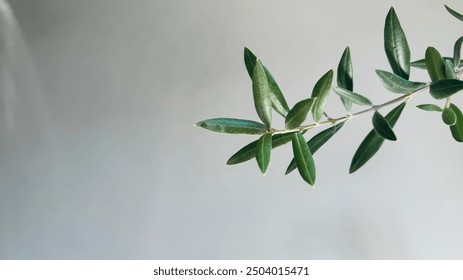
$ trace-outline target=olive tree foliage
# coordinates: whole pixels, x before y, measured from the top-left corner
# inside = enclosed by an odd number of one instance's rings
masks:
[[[330,69],[314,84],[311,95],[290,107],[275,79],[259,58],[249,48],[244,48],[244,62],[248,73],[252,81],[252,89],[254,105],[259,121],[231,118],[215,118],[197,122],[197,126],[217,133],[258,135],[258,139],[248,144],[231,156],[227,162],[228,165],[240,164],[255,158],[261,172],[265,174],[270,162],[272,149],[290,143],[293,151],[293,157],[286,170],[286,175],[297,169],[303,180],[313,187],[316,181],[316,169],[313,155],[339,131],[347,122],[360,115],[372,114],[372,129],[362,141],[353,156],[349,169],[350,173],[356,172],[378,152],[384,141],[397,141],[397,136],[393,130],[408,101],[422,91],[429,93],[437,102],[440,101],[444,104],[422,104],[415,107],[425,111],[440,113],[443,123],[448,127],[453,138],[459,142],[463,142],[463,114],[459,107],[451,102],[452,97],[463,92],[463,81],[459,79],[463,71],[463,62],[460,58],[463,36],[455,41],[453,57],[441,55],[437,49],[431,46],[427,48],[423,59],[412,62],[410,51],[406,36],[395,10],[391,7],[385,19],[384,34],[384,48],[391,70],[374,70],[384,88],[397,96],[388,102],[376,105],[365,96],[355,91],[353,85],[353,68],[350,48],[348,46],[343,52],[336,70]],[[339,118],[331,118],[324,112],[328,97],[332,93],[337,94],[347,113]],[[411,67],[428,71],[430,81],[413,81],[409,80]],[[280,129],[272,127],[273,112],[284,118],[285,127]],[[463,21],[463,15],[445,5],[446,10],[458,20]],[[327,128],[306,140],[309,130],[325,126]],[[384,116],[378,110],[392,106],[394,107]],[[353,104],[364,107],[361,111],[352,112]]]

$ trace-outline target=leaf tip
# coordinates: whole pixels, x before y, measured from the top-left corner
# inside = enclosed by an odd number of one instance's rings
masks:
[[[315,186],[314,187],[315,183],[315,180],[311,182],[307,181],[306,181],[311,188],[313,189]]]
[[[258,162],[258,166],[260,171],[261,171],[263,177],[265,177],[266,174],[268,169],[268,165],[265,165],[264,163],[264,165]]]
[[[349,174],[352,174],[359,170],[366,162],[362,162],[355,158],[355,154],[354,157],[351,162],[351,164],[349,168]]]
[[[349,169],[349,173],[350,175],[354,173],[356,171],[357,171],[358,168],[355,167],[351,165]]]
[[[198,123],[194,124],[194,126],[203,128],[207,128],[207,123],[204,121],[199,121],[201,122],[196,122]]]

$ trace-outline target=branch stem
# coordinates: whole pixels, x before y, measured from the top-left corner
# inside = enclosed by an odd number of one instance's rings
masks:
[[[445,107],[443,108],[449,108],[451,103],[451,97],[448,97],[446,100]]]
[[[335,118],[330,118],[325,112],[325,116],[328,118],[326,120],[318,123],[314,123],[306,125],[303,125],[293,129],[283,130],[276,130],[271,127],[270,131],[273,135],[290,133],[295,132],[304,132],[309,130],[315,128],[328,125],[332,126],[336,124],[346,122],[355,117],[363,114],[378,110],[384,107],[400,102],[406,102],[412,98],[413,98],[416,93],[426,90],[430,87],[430,83],[428,83],[421,88],[417,90],[403,95],[399,97],[378,105],[375,105],[367,109],[353,113],[353,114],[349,113],[343,117]],[[463,74],[463,67],[459,67],[455,72],[456,79],[460,80],[460,76]],[[450,99],[448,97],[446,107],[450,106]]]
[[[401,102],[406,102],[412,98],[413,98],[415,94],[426,89],[428,89],[430,84],[429,83],[421,88],[413,92],[408,93],[396,98],[381,104],[373,106],[367,109],[353,113],[353,114],[349,113],[343,117],[335,118],[329,118],[324,121],[300,126],[296,128],[287,130],[276,130],[272,129],[271,132],[273,135],[280,134],[284,134],[294,132],[304,132],[309,130],[315,128],[328,125],[334,125],[339,123],[346,122],[355,117],[364,114],[381,109],[381,108],[386,107],[393,104]]]

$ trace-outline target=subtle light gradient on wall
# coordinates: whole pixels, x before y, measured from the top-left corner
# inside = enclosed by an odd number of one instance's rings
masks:
[[[463,146],[453,140],[439,115],[415,110],[414,105],[431,101],[429,97],[417,96],[406,109],[396,127],[398,143],[385,143],[378,155],[355,175],[347,175],[352,154],[371,127],[369,116],[350,121],[316,156],[318,176],[315,189],[311,189],[295,174],[283,175],[291,154],[290,146],[275,150],[268,174],[262,178],[255,162],[229,167],[224,164],[229,156],[255,138],[214,134],[194,127],[194,122],[213,117],[257,118],[253,108],[251,85],[242,60],[243,45],[250,47],[270,69],[292,105],[309,94],[316,80],[329,69],[335,67],[346,44],[351,47],[354,66],[354,88],[377,103],[395,97],[383,89],[373,69],[389,69],[383,49],[382,32],[386,13],[393,4],[408,37],[413,59],[421,59],[427,46],[432,45],[451,56],[454,41],[462,35],[463,24],[447,14],[441,1],[365,1],[302,1],[131,0],[10,0],[30,53],[17,51],[23,70],[13,73],[25,90],[9,91],[2,86],[1,109],[9,108],[16,125],[1,119],[0,168],[0,258],[5,259],[372,259],[392,258],[405,259],[463,258],[463,186]],[[328,107],[331,115],[344,114],[338,99],[331,96]],[[462,1],[448,0],[447,4],[463,12]],[[425,73],[413,69],[411,79],[427,79]],[[17,92],[16,98],[8,99],[4,92]],[[454,101],[461,106],[463,98]]]

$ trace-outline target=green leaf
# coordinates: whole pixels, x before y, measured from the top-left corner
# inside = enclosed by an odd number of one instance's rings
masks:
[[[456,122],[457,116],[455,112],[450,107],[448,108],[444,108],[443,112],[442,113],[442,119],[444,123],[450,126],[455,124]]]
[[[387,57],[390,65],[394,73],[399,76],[408,81],[410,70],[410,51],[405,34],[401,26],[398,18],[393,7],[392,6],[385,20],[384,37],[384,46]]]
[[[256,159],[259,167],[262,173],[265,174],[268,168],[270,161],[272,146],[272,133],[268,133],[261,136],[257,143],[256,150]]]
[[[448,12],[455,17],[461,21],[463,21],[463,15],[457,12],[446,5],[444,5]]]
[[[463,142],[463,114],[457,106],[453,104],[451,104],[450,107],[455,113],[457,118],[456,121],[456,123],[454,125],[450,126],[450,128],[452,135],[456,141],[461,142]]]
[[[455,79],[455,69],[453,63],[449,60],[445,60],[445,75],[446,79]]]
[[[351,56],[349,47],[346,47],[343,53],[337,69],[337,83],[338,87],[351,91],[353,91],[353,70]],[[352,107],[352,102],[345,98],[341,97],[341,101],[348,112],[350,112]]]
[[[463,43],[463,36],[462,36],[455,42],[454,49],[454,53],[453,62],[455,67],[457,68],[459,67],[461,63],[460,59],[462,43]]]
[[[233,155],[230,158],[227,162],[227,165],[234,165],[242,163],[250,160],[256,157],[256,150],[258,139],[246,145]],[[272,135],[272,148],[276,148],[285,144],[292,140],[292,133],[288,133],[284,134]]]
[[[324,130],[317,134],[308,141],[307,144],[313,156],[315,154],[317,150],[325,144],[335,133],[341,129],[344,124],[344,122]],[[293,158],[290,163],[286,170],[285,175],[289,174],[291,172],[295,169],[297,168],[296,162],[295,158]]]
[[[437,80],[431,83],[430,86],[430,95],[437,99],[441,99],[449,97],[463,89],[463,81],[452,79],[443,79],[441,80]]]
[[[438,105],[432,104],[423,104],[415,106],[420,109],[425,111],[429,111],[442,112],[442,110]]]
[[[370,159],[371,159],[380,148],[384,141],[384,139],[377,135],[374,129],[370,131],[370,132],[361,143],[359,147],[355,153],[351,163],[349,173],[353,173],[361,167]],[[405,102],[395,108],[388,114],[385,117],[389,124],[391,128],[393,128],[401,114],[406,104]]]
[[[333,70],[330,70],[322,76],[317,82],[313,89],[311,97],[315,99],[312,109],[313,118],[315,122],[318,122],[321,118],[323,116],[324,110],[330,90],[332,84],[333,76]]]
[[[283,117],[284,117],[288,114],[289,109],[288,105],[278,85],[268,70],[264,67],[270,87],[271,92],[271,96],[272,108],[279,114]]]
[[[248,144],[231,156],[227,162],[227,165],[234,165],[242,163],[250,160],[256,157],[256,149],[258,140],[257,140]]]
[[[311,152],[304,138],[300,132],[296,132],[293,136],[292,141],[293,150],[296,163],[298,170],[302,178],[309,184],[313,186],[315,182],[316,177],[316,173],[315,166]]]
[[[402,78],[392,73],[386,71],[380,70],[375,70],[380,79],[384,87],[388,90],[395,93],[409,93],[414,92],[426,86],[425,83],[409,81]]]
[[[247,71],[250,77],[252,78],[252,76],[254,68],[257,58],[251,50],[246,47],[244,49],[244,60]]]
[[[264,70],[262,65],[258,59],[254,68],[252,77],[253,85],[253,93],[255,108],[259,117],[267,127],[270,127],[272,122],[272,113],[271,96],[270,87]]]
[[[334,92],[344,99],[344,100],[348,100],[349,102],[354,103],[361,105],[372,106],[372,102],[367,98],[359,94],[358,94],[346,89],[338,87],[333,87]]]
[[[215,119],[210,119],[198,122],[196,126],[212,131],[219,133],[238,134],[247,134],[258,135],[263,134],[267,132],[267,127],[260,123],[254,121],[238,119],[228,118],[213,118]]]
[[[252,78],[254,68],[257,58],[253,52],[249,49],[246,46],[244,49],[244,60],[247,71],[250,77]]]
[[[425,59],[421,59],[419,60],[418,60],[411,62],[411,66],[417,68],[422,69],[426,69],[426,64]]]
[[[263,65],[265,71],[272,95],[271,93],[272,106],[275,111],[284,117],[285,117],[289,110],[289,108],[281,90],[280,89],[277,83],[268,69]],[[245,47],[244,52],[244,59],[247,71],[251,79],[253,71],[257,58],[252,52],[252,51]]]
[[[373,126],[375,131],[377,135],[387,140],[395,141],[398,139],[397,138],[390,125],[388,121],[377,111],[375,111],[375,112],[372,119]]]
[[[314,100],[315,99],[310,98],[301,101],[295,104],[295,105],[289,112],[286,117],[285,121],[285,125],[287,129],[292,129],[297,127],[302,124],[305,120],[309,112],[312,107]]]
[[[436,81],[440,79],[444,79],[445,77],[445,63],[439,52],[436,49],[432,47],[428,47],[426,51],[425,57],[426,67],[428,71],[428,73],[432,81]]]
[[[425,59],[421,59],[416,61],[415,61],[411,63],[411,67],[412,65],[413,67],[426,70],[426,63]],[[453,60],[453,58],[451,57],[443,57],[444,60]],[[460,64],[462,64],[463,62],[463,60],[460,60]]]

